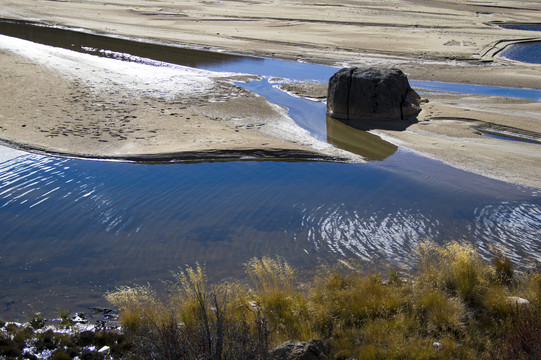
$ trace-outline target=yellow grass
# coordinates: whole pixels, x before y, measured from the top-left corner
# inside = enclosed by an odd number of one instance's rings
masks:
[[[125,287],[107,295],[108,300],[120,308],[122,325],[131,330],[139,328],[138,336],[144,338],[144,331],[155,335],[147,336],[146,348],[152,341],[159,344],[197,342],[213,357],[218,353],[224,358],[251,351],[255,358],[265,358],[268,349],[287,340],[301,340],[320,339],[324,341],[330,359],[445,359],[452,358],[475,359],[505,358],[503,348],[526,348],[528,334],[517,339],[514,328],[520,321],[535,330],[539,324],[529,318],[540,315],[541,275],[536,270],[516,276],[510,262],[500,254],[491,262],[483,260],[472,246],[453,242],[443,246],[424,241],[417,247],[418,271],[405,280],[394,270],[385,278],[379,273],[365,273],[351,269],[324,267],[311,279],[305,279],[301,287],[296,271],[285,260],[266,257],[252,259],[245,266],[250,285],[238,283],[209,284],[202,266],[188,267],[173,274],[173,280],[169,285],[169,296],[159,299],[149,287]],[[509,300],[509,296],[519,296],[531,301],[527,313],[517,315],[518,307]],[[175,330],[157,332],[151,328]],[[164,338],[164,333],[175,335]]]

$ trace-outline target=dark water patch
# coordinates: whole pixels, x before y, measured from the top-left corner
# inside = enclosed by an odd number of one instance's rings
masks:
[[[541,31],[541,23],[518,23],[494,22],[494,24],[498,26],[503,28],[510,29],[528,31]]]
[[[537,41],[533,42],[527,42],[514,44],[509,46],[500,53],[499,56],[511,60],[535,64],[541,64],[541,41]]]
[[[175,64],[179,64],[192,67],[219,66],[225,63],[232,63],[246,60],[247,57],[224,53],[177,47],[166,44],[137,41],[124,38],[100,35],[95,33],[71,30],[66,28],[54,27],[32,22],[0,19],[0,34],[19,38],[42,44],[95,55],[105,57],[122,57],[122,54],[126,54]],[[258,58],[249,58],[250,61],[257,62],[262,60]],[[131,57],[126,57],[127,61]]]

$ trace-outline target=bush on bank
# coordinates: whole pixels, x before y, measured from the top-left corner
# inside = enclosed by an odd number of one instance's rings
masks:
[[[35,332],[31,327],[18,327],[0,323],[0,358],[23,358],[22,351],[30,345],[49,352],[51,359],[74,358],[87,359],[269,359],[269,350],[288,340],[321,339],[327,359],[541,359],[541,273],[536,270],[517,273],[509,260],[502,255],[495,256],[490,263],[482,258],[472,247],[453,242],[442,247],[425,241],[417,247],[417,271],[405,275],[395,270],[383,273],[333,267],[321,267],[309,281],[300,282],[296,271],[286,261],[266,257],[253,259],[246,264],[246,272],[251,285],[238,282],[210,283],[202,266],[188,267],[173,273],[166,296],[159,296],[150,286],[124,287],[106,295],[107,299],[120,309],[121,333],[110,330],[93,333],[56,334],[50,331]],[[102,346],[110,348],[105,355],[94,351]],[[29,322],[38,328],[42,323],[41,318]]]
[[[288,340],[322,339],[329,359],[448,359],[452,358],[475,359],[541,359],[541,274],[537,271],[516,274],[510,261],[502,255],[496,256],[491,263],[486,261],[470,246],[454,242],[444,246],[425,241],[418,246],[418,272],[404,277],[395,270],[387,274],[362,272],[353,269],[321,268],[309,282],[299,283],[295,270],[285,261],[266,257],[253,259],[245,265],[251,286],[234,283],[210,284],[201,266],[185,268],[174,274],[167,297],[161,299],[148,287],[127,287],[108,294],[107,299],[121,309],[120,319],[126,334],[135,341],[133,357],[163,359],[265,359],[268,355],[268,350]]]

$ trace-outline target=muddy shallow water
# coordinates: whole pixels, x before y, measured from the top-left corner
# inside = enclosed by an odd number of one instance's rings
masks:
[[[483,255],[489,256],[492,246],[501,246],[518,263],[541,260],[541,194],[539,190],[508,184],[468,173],[398,148],[370,134],[344,128],[325,117],[324,104],[293,97],[277,89],[272,77],[324,82],[336,69],[331,67],[264,59],[233,57],[226,61],[204,61],[196,66],[218,71],[239,71],[268,76],[262,80],[241,85],[289,108],[291,116],[315,137],[378,161],[363,164],[341,163],[249,161],[151,165],[67,159],[3,150],[0,165],[0,318],[21,320],[23,312],[42,311],[48,316],[57,314],[59,307],[81,312],[90,306],[104,304],[103,293],[118,286],[167,278],[170,271],[185,264],[204,263],[212,276],[221,279],[242,274],[242,264],[254,256],[281,256],[296,266],[309,269],[322,262],[353,258],[380,264],[388,262],[405,267],[412,261],[415,244],[422,239],[431,239],[440,243],[456,240],[474,243]],[[440,83],[422,82],[421,88],[438,91],[445,85],[448,91],[495,91],[487,87],[469,86],[458,88]],[[108,55],[134,59],[125,51],[108,47]],[[96,54],[107,54],[92,44],[79,45]],[[368,150],[379,149],[374,153],[367,153],[359,143],[371,142]],[[526,94],[541,99],[539,90]],[[520,97],[524,93],[505,90]]]

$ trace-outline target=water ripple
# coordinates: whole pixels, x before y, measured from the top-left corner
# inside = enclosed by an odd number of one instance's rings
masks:
[[[524,202],[519,203],[511,202],[503,202],[499,204],[493,204],[478,208],[474,210],[475,218],[473,223],[470,227],[470,230],[476,239],[484,239],[487,243],[495,245],[505,251],[505,253],[516,261],[533,260],[541,263],[541,207],[538,203]],[[490,252],[490,247],[484,246],[482,248],[487,256]]]
[[[374,260],[379,258],[394,259],[408,259],[415,244],[421,238],[437,238],[439,224],[438,220],[429,217],[423,214],[418,210],[408,209],[384,210],[374,212],[370,209],[351,210],[344,203],[332,207],[322,206],[316,209],[305,209],[301,210],[302,218],[302,225],[307,231],[307,241],[311,243],[318,252],[327,250],[337,255],[345,257],[357,257],[367,260]]]
[[[61,159],[29,154],[0,162],[0,288],[5,289],[0,301],[7,300],[8,294],[26,294],[39,298],[45,287],[65,294],[67,285],[88,296],[94,294],[92,289],[80,290],[83,282],[110,288],[133,281],[151,281],[169,276],[169,271],[183,264],[206,263],[210,273],[220,272],[226,276],[242,274],[242,264],[254,256],[282,256],[296,266],[314,266],[320,259],[332,261],[350,257],[374,261],[381,260],[405,267],[411,263],[416,242],[424,238],[443,243],[454,239],[473,243],[485,254],[489,254],[493,245],[509,248],[508,254],[519,263],[524,259],[540,260],[541,202],[539,192],[470,175],[451,169],[442,171],[440,163],[404,161],[399,151],[390,165],[315,163],[256,162],[208,163],[183,165],[138,165]]]

